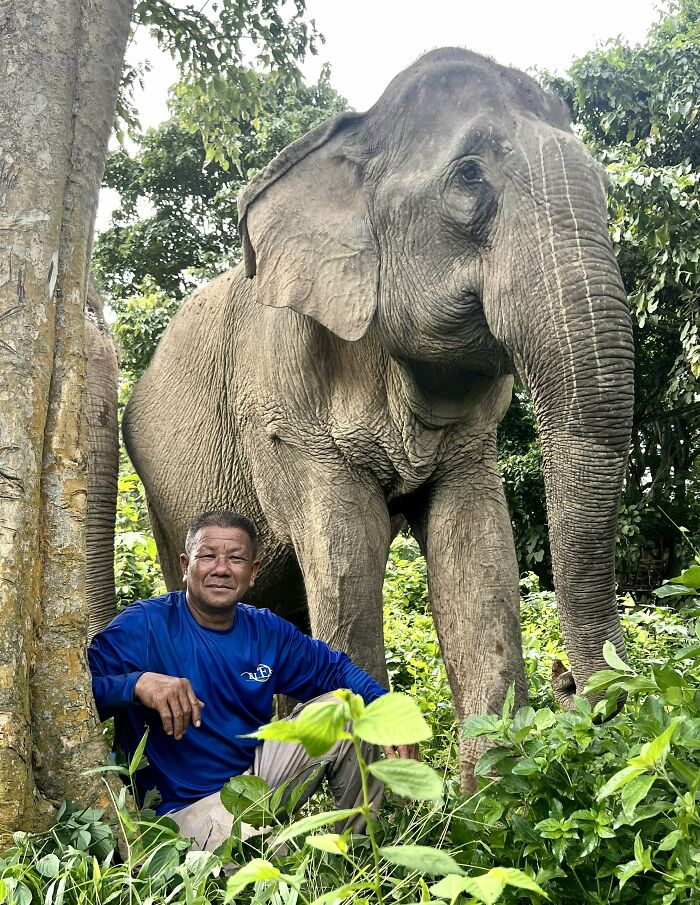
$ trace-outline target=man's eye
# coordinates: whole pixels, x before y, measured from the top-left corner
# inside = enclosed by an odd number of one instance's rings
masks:
[[[200,561],[201,560],[211,560],[215,558],[213,554],[203,554],[199,556]]]
[[[233,556],[229,558],[229,561],[235,563],[241,563],[246,561],[241,557],[240,557]]]

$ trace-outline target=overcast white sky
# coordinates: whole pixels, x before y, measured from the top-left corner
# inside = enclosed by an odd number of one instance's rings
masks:
[[[564,71],[574,58],[595,47],[601,41],[621,35],[633,43],[643,40],[650,24],[657,19],[657,0],[516,0],[390,0],[307,0],[307,12],[327,39],[316,58],[311,58],[303,68],[308,79],[315,80],[323,62],[331,62],[333,86],[358,110],[367,109],[397,73],[425,51],[441,46],[459,45],[494,57],[498,62],[524,69],[535,67]],[[165,102],[168,87],[176,77],[176,69],[170,58],[159,52],[143,28],[139,30],[128,52],[132,59],[149,57],[155,65],[147,79],[146,90],[137,98],[144,126],[155,125],[166,116]]]
[[[393,77],[425,51],[445,45],[459,45],[494,57],[498,62],[524,69],[537,67],[564,72],[574,58],[594,48],[599,43],[619,34],[633,44],[643,40],[650,25],[658,18],[658,0],[479,0],[307,0],[308,15],[327,38],[317,57],[309,59],[303,68],[307,80],[316,80],[323,62],[331,62],[333,85],[357,111],[369,108]],[[167,115],[166,102],[168,87],[177,79],[176,67],[168,56],[160,52],[144,29],[139,29],[127,52],[132,61],[149,58],[153,65],[143,92],[137,92],[136,101],[144,128],[159,124]],[[105,227],[113,199],[103,192],[98,219],[98,229]]]

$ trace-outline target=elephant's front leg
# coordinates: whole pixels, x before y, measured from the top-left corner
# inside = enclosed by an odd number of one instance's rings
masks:
[[[472,714],[500,713],[509,684],[515,683],[517,704],[525,704],[526,686],[523,662],[519,610],[518,573],[511,526],[501,481],[496,467],[495,442],[486,456],[482,450],[434,487],[421,521],[426,555],[431,605],[459,721]],[[472,789],[474,781],[473,766],[485,747],[479,739],[460,739],[460,750],[463,788]]]
[[[283,507],[287,527],[304,577],[312,634],[334,647],[347,653],[355,663],[365,669],[383,684],[387,685],[387,677],[383,633],[382,588],[391,535],[388,511],[380,489],[369,480],[342,470],[297,463],[288,470],[284,501],[277,500],[275,516],[279,519]]]

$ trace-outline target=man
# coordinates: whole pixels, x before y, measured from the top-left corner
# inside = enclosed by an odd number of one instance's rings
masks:
[[[191,523],[180,559],[186,590],[134,603],[119,614],[105,630],[94,637],[88,652],[94,693],[101,719],[115,716],[115,742],[129,757],[134,751],[147,727],[151,730],[145,750],[149,764],[135,775],[138,797],[155,786],[162,797],[156,812],[169,813],[200,848],[214,849],[229,836],[233,819],[220,802],[219,791],[231,776],[251,772],[264,778],[273,789],[287,779],[303,781],[322,760],[338,808],[351,808],[362,802],[360,779],[351,744],[344,739],[321,758],[310,759],[299,745],[265,742],[243,737],[270,721],[274,694],[283,692],[304,702],[342,687],[351,689],[368,703],[387,691],[343,654],[306,635],[272,613],[239,603],[259,572],[256,529],[247,518],[228,511],[204,513]],[[404,747],[387,753],[409,756],[415,752]],[[371,794],[377,802],[382,788],[375,781]],[[376,759],[377,751],[367,748],[368,760]]]

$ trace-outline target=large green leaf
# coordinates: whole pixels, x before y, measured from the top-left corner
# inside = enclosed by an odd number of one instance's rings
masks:
[[[645,772],[645,768],[641,766],[630,766],[628,765],[614,774],[601,788],[598,793],[597,798],[599,801],[609,796],[630,782],[636,777]]]
[[[280,845],[296,837],[310,832],[321,827],[337,822],[342,822],[355,815],[361,813],[362,808],[357,808],[334,811],[324,812],[306,817],[285,828],[282,832],[275,836],[276,843]]]
[[[273,816],[268,805],[270,789],[267,783],[260,777],[249,775],[239,775],[231,778],[222,789],[220,795],[223,806],[236,818],[257,828],[272,822]]]
[[[631,767],[652,768],[658,765],[664,765],[669,752],[672,738],[678,724],[678,720],[674,719],[662,733],[651,741],[643,745],[639,755],[629,759],[629,763]]]
[[[265,725],[251,736],[261,739],[283,742],[294,742],[302,744],[307,753],[314,758],[327,752],[337,740],[351,737],[344,727],[346,708],[340,703],[326,702],[310,704],[302,710],[298,718],[294,720],[281,720]]]
[[[436,800],[441,797],[442,789],[442,781],[439,775],[428,765],[414,760],[396,758],[376,761],[369,766],[370,772],[384,783],[395,794],[419,800]]]
[[[372,744],[387,745],[411,744],[426,740],[433,734],[415,702],[405,695],[391,692],[373,701],[367,706],[362,717],[354,722],[354,730],[359,737]]]
[[[496,867],[478,877],[448,876],[431,887],[431,893],[440,897],[449,898],[451,902],[455,901],[461,893],[467,893],[486,905],[494,905],[501,896],[506,886],[511,886],[533,892],[547,899],[547,895],[533,879],[523,872],[514,868]]]
[[[636,777],[624,786],[621,797],[621,802],[624,813],[629,817],[633,816],[637,806],[648,794],[656,779],[655,774],[643,774]]]
[[[315,836],[310,836],[306,838],[306,844],[321,851],[336,855],[344,855],[348,850],[347,840],[343,835],[335,833]]]
[[[279,880],[284,879],[288,882],[290,878],[283,875],[279,869],[270,862],[263,859],[253,859],[241,867],[227,882],[224,902],[228,903],[248,885],[263,880]]]
[[[463,875],[463,871],[454,859],[444,851],[427,846],[419,845],[403,845],[401,846],[388,846],[380,849],[380,853],[388,862],[408,868],[417,872],[443,876],[450,874]]]
[[[700,565],[692,565],[678,576],[669,580],[671,585],[682,585],[688,588],[696,591],[700,591]]]
[[[608,640],[606,640],[603,647],[603,656],[608,665],[612,667],[613,669],[623,673],[632,673],[634,672],[628,663],[621,659],[613,643]]]

